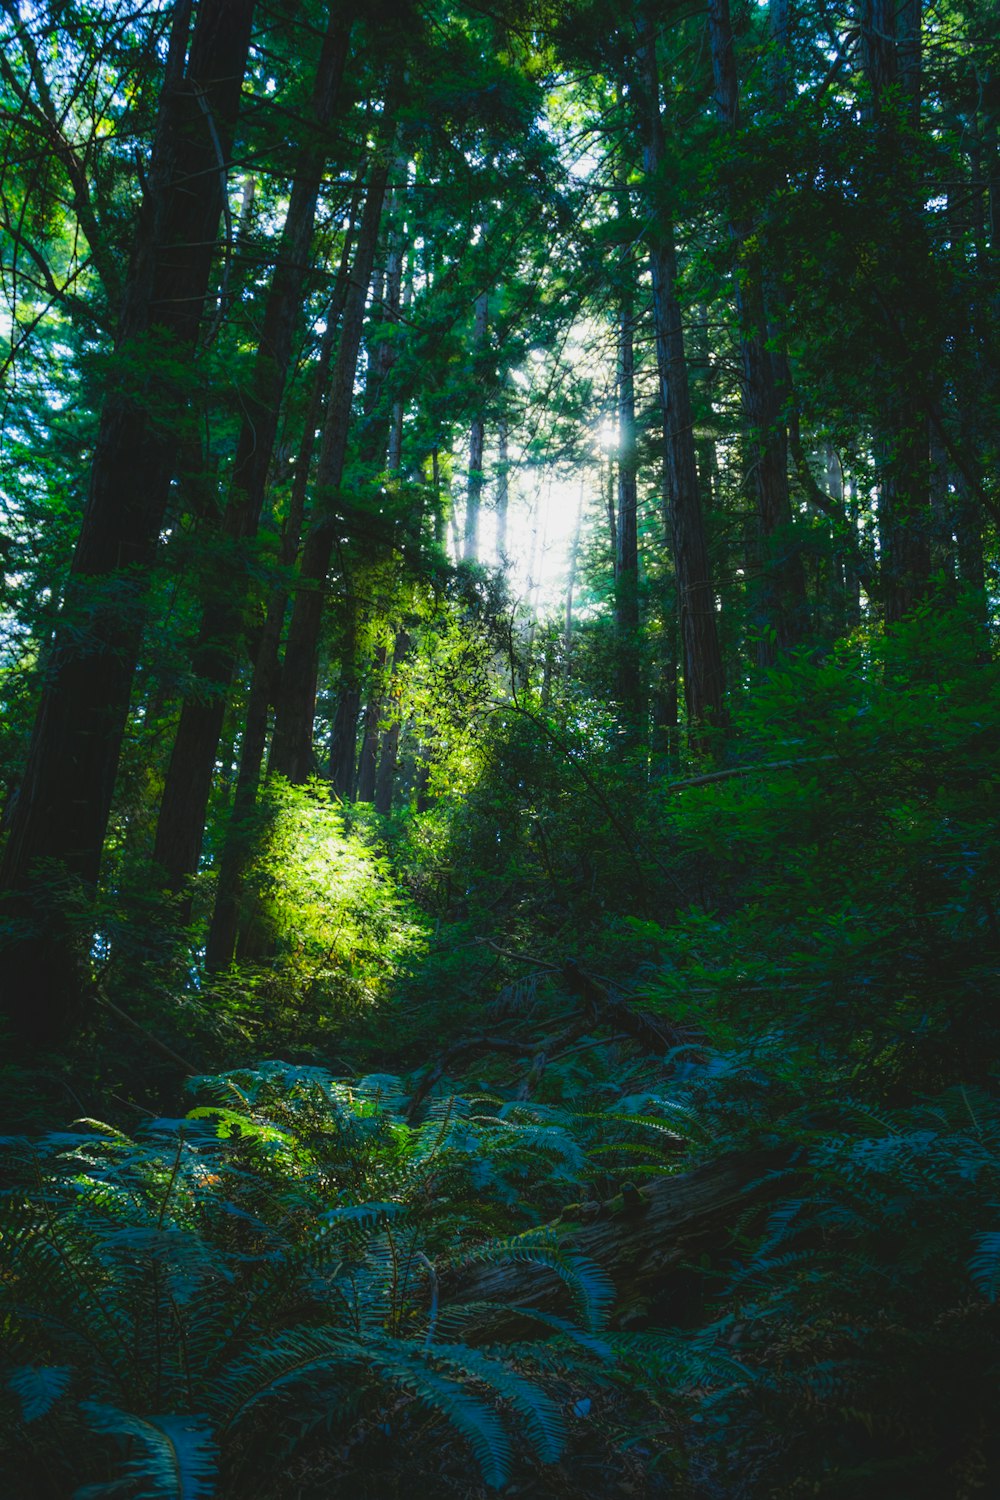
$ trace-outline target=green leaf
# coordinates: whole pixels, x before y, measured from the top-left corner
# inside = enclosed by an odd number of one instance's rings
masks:
[[[132,1482],[131,1500],[209,1500],[215,1491],[216,1449],[211,1427],[205,1416],[140,1416],[95,1402],[87,1402],[80,1404],[93,1429],[130,1445],[130,1452],[125,1464],[125,1476]]]

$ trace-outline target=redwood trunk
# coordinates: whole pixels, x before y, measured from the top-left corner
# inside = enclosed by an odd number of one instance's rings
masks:
[[[697,726],[724,724],[722,659],[715,615],[715,589],[712,581],[698,481],[695,438],[681,310],[676,291],[677,271],[673,224],[662,203],[652,218],[649,242],[656,347],[664,433],[666,521],[673,548],[684,672],[685,701],[689,726],[697,738]],[[667,153],[659,100],[659,82],[653,33],[644,22],[640,52],[646,139],[644,162],[648,181],[654,185],[660,178]]]
[[[916,364],[918,356],[909,332],[912,310],[895,295],[878,297],[889,327],[892,364],[879,361],[875,373],[882,398],[881,409],[875,412],[876,460],[879,476],[878,516],[886,622],[899,621],[927,591],[931,572],[930,451],[926,393]],[[893,171],[894,215],[902,231],[901,250],[920,243],[923,232],[919,200],[922,184],[914,178],[907,159],[907,136],[919,128],[921,64],[921,0],[862,0],[860,33],[862,62],[870,93],[865,123],[873,130]]]
[[[794,534],[788,482],[786,429],[772,355],[768,347],[768,322],[761,259],[753,248],[753,228],[731,186],[729,209],[729,229],[735,263],[742,407],[747,431],[749,480],[756,504],[760,546],[760,580],[757,593],[758,658],[763,666],[772,663],[777,653],[801,640],[808,627],[804,570]],[[717,112],[726,129],[735,137],[740,123],[735,51],[728,0],[707,0]]]
[[[338,529],[343,523],[338,492],[345,464],[356,372],[364,322],[366,299],[373,272],[381,218],[389,178],[392,106],[386,101],[384,134],[372,167],[328,401],[316,474],[318,517],[306,539],[299,572],[298,586],[287,639],[269,767],[294,782],[303,783],[314,769],[313,732],[316,674],[327,577]]]
[[[0,878],[6,890],[25,892],[42,861],[54,861],[89,887],[97,879],[144,620],[148,578],[165,515],[189,383],[167,369],[192,357],[208,292],[226,186],[226,169],[250,40],[253,0],[204,0],[198,11],[190,55],[184,62],[191,5],[181,4],[175,12],[159,116],[116,343],[124,374],[104,401],[92,466],[89,493],[62,611],[46,666],[43,690]],[[23,935],[8,951],[3,966],[3,1004],[19,1034],[39,1042],[69,1024],[82,983],[69,933],[51,929]],[[9,913],[36,922],[45,918],[35,898],[22,896]]]
[[[250,387],[242,396],[243,413],[230,496],[222,526],[225,543],[221,566],[203,610],[193,661],[198,688],[184,703],[170,761],[158,819],[154,856],[174,890],[197,870],[211,786],[233,672],[240,650],[250,582],[242,546],[257,533],[307,273],[319,190],[326,159],[326,138],[335,109],[346,61],[351,25],[332,7],[314,84],[313,123],[302,149],[268,298]]]

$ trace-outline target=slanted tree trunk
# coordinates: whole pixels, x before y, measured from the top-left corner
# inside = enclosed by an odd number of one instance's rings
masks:
[[[305,541],[282,669],[269,767],[293,782],[303,783],[314,769],[313,728],[317,663],[327,577],[342,515],[338,491],[344,470],[357,364],[391,161],[396,89],[394,85],[385,104],[380,145],[373,160],[326,411],[316,475],[317,517]]]
[[[174,14],[157,126],[115,343],[124,377],[115,383],[103,403],[85,510],[60,618],[45,666],[42,694],[0,877],[3,889],[21,893],[6,913],[25,923],[2,963],[2,1004],[19,1036],[31,1041],[52,1040],[70,1024],[81,994],[81,977],[69,933],[37,925],[46,918],[28,889],[44,861],[53,861],[89,888],[97,879],[143,626],[148,579],[164,518],[191,384],[175,373],[193,354],[209,285],[226,189],[227,164],[249,46],[254,0],[202,0],[186,62],[191,4],[182,0]]]
[[[693,419],[681,310],[676,290],[677,271],[673,224],[664,204],[658,201],[651,216],[648,240],[660,398],[664,432],[665,480],[665,518],[673,549],[684,672],[684,689],[689,731],[697,744],[699,727],[725,723],[723,666],[715,614],[715,592],[710,567],[698,480]],[[640,22],[640,95],[645,137],[644,162],[647,181],[652,186],[661,180],[667,152],[659,99],[659,79],[653,31],[643,18]]]
[[[746,427],[750,487],[755,497],[759,536],[759,581],[757,591],[758,659],[762,666],[772,664],[778,652],[801,641],[808,624],[804,571],[794,536],[787,470],[787,437],[773,358],[768,346],[768,321],[761,258],[754,248],[753,226],[733,187],[729,195],[729,230],[735,268],[742,406]],[[708,0],[708,8],[716,107],[722,124],[735,137],[740,125],[738,83],[729,0]]]
[[[278,691],[280,639],[288,601],[288,590],[282,585],[272,591],[253,663],[236,786],[220,862],[206,952],[206,966],[210,973],[221,971],[231,963],[236,944],[243,877],[253,849],[256,829],[255,809],[269,726],[269,711]],[[293,567],[299,547],[317,428],[320,422],[333,353],[335,335],[346,301],[359,194],[352,203],[334,291],[328,311],[297,457],[288,516],[283,529],[280,562],[287,571]]]
[[[176,890],[198,867],[209,796],[231,680],[242,639],[249,581],[241,546],[257,534],[296,327],[301,315],[302,292],[309,265],[317,199],[326,158],[327,138],[346,62],[351,24],[332,6],[314,85],[312,126],[305,139],[296,170],[249,389],[241,394],[243,414],[230,493],[221,528],[226,543],[219,576],[210,582],[210,595],[203,609],[193,661],[198,687],[184,702],[166,778],[157,825],[154,858],[166,874],[169,886]]]

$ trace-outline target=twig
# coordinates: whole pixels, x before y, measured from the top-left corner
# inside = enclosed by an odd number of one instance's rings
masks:
[[[473,940],[477,945],[488,948],[501,956],[516,962],[520,962],[537,967],[548,972],[557,972],[557,966],[547,961],[538,959],[530,955],[516,953],[501,947],[489,939],[480,937]]]
[[[187,1077],[198,1077],[201,1071],[160,1040],[145,1027],[117,1005],[102,990],[97,989],[97,1000],[126,1025],[147,1041],[152,1048],[183,1069]]]
[[[733,767],[666,784],[665,790],[672,791],[705,785],[736,777],[748,776],[758,772],[787,769],[810,764],[835,761],[840,758],[832,753],[819,756],[805,757]]]

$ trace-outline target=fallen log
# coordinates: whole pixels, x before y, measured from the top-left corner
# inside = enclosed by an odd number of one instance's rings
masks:
[[[706,1296],[701,1268],[718,1265],[733,1251],[733,1234],[738,1222],[744,1227],[747,1210],[762,1208],[791,1190],[791,1150],[775,1148],[728,1154],[685,1173],[660,1176],[639,1189],[627,1183],[619,1195],[605,1203],[577,1205],[547,1227],[553,1243],[593,1263],[610,1278],[616,1294],[610,1327],[683,1326],[698,1320]],[[477,1321],[475,1340],[543,1337],[547,1329],[517,1310],[524,1308],[564,1316],[571,1315],[570,1298],[564,1280],[546,1266],[523,1258],[455,1266],[440,1277],[441,1304],[498,1304],[495,1316],[483,1309],[481,1326]]]

